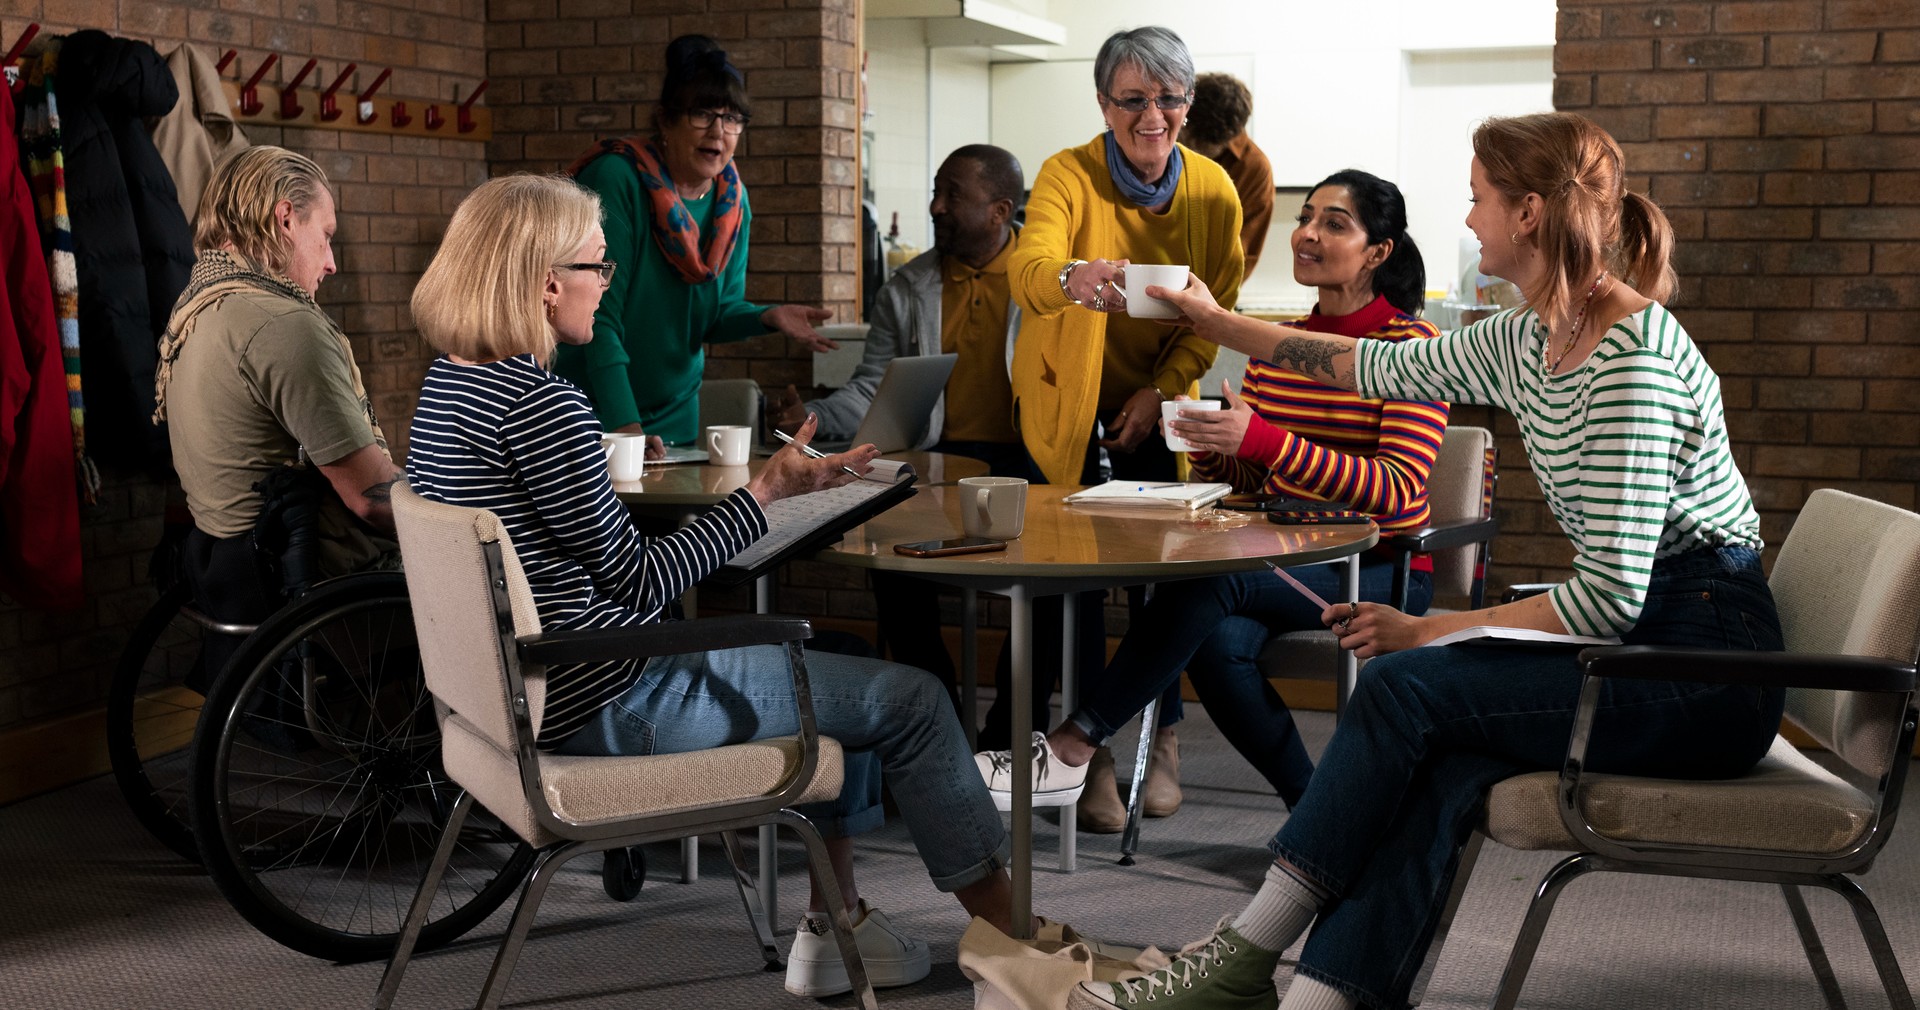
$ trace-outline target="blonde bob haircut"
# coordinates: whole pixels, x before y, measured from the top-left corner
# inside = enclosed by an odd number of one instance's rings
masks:
[[[275,207],[282,201],[289,201],[296,216],[303,219],[311,212],[321,193],[330,187],[324,171],[311,158],[279,147],[264,145],[246,148],[220,162],[205,190],[196,216],[194,244],[197,253],[230,247],[243,258],[276,273],[285,273],[290,259],[286,242],[275,221]]]
[[[518,174],[489,180],[464,198],[454,213],[439,248],[413,292],[411,310],[415,326],[426,341],[440,352],[471,361],[493,361],[530,353],[543,362],[551,356],[556,340],[545,313],[543,293],[554,267],[568,261],[602,221],[599,196],[566,177]]]

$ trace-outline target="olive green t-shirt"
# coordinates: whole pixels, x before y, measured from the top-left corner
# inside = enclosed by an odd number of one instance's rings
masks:
[[[264,292],[231,293],[199,316],[173,367],[167,394],[167,414],[173,458],[196,527],[213,537],[228,538],[251,532],[261,507],[261,497],[252,487],[276,468],[298,461],[302,445],[310,462],[326,466],[374,443],[386,448],[349,345],[315,305]],[[331,494],[321,510],[319,563],[323,574],[333,576],[365,568],[394,549],[391,542],[373,535]]]

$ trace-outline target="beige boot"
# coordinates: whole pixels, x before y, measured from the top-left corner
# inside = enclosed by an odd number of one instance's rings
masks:
[[[1170,816],[1180,808],[1183,798],[1179,780],[1179,760],[1177,738],[1172,729],[1160,729],[1155,732],[1151,761],[1143,791],[1142,804],[1144,815],[1156,818]]]
[[[1102,746],[1097,748],[1090,762],[1085,788],[1077,805],[1077,825],[1081,832],[1107,834],[1119,833],[1125,827],[1126,811],[1118,791],[1112,754],[1109,748]]]

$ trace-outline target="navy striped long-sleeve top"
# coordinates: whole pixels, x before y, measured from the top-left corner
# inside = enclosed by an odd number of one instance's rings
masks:
[[[429,367],[410,434],[406,471],[412,490],[430,500],[493,511],[508,531],[530,585],[544,631],[594,629],[644,624],[661,619],[665,606],[768,530],[765,515],[752,495],[742,488],[679,531],[659,539],[641,536],[614,492],[599,443],[600,427],[583,392],[525,355],[485,364],[457,364],[442,356]],[[635,660],[550,667],[540,745],[553,747],[636,681],[643,665]]]

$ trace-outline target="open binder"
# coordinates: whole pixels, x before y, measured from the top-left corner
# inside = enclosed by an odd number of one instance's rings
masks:
[[[871,473],[846,485],[780,500],[765,508],[769,531],[708,576],[703,582],[724,587],[738,586],[773,571],[791,559],[838,540],[841,535],[912,496],[917,475],[909,463],[875,459]]]

